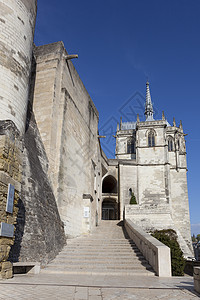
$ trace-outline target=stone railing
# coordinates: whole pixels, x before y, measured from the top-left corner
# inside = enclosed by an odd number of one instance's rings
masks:
[[[152,267],[157,275],[160,277],[171,277],[171,261],[170,248],[165,245],[147,233],[143,231],[140,227],[136,226],[130,219],[125,219],[124,221],[124,225],[127,232],[129,236],[134,242],[145,258]]]
[[[199,293],[200,295],[200,267],[194,267],[194,287],[195,291]]]

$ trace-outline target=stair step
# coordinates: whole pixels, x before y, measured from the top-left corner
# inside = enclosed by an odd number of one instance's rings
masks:
[[[125,255],[132,254],[134,255],[142,253],[138,250],[132,251],[134,250],[118,250],[112,251],[106,250],[102,251],[90,250],[81,251],[75,250],[68,250],[70,251],[63,252],[59,253],[63,255],[71,254],[92,255],[101,255],[114,256],[118,254],[118,255],[123,254]]]
[[[128,263],[134,261],[140,261],[138,262],[146,261],[142,256],[139,260],[138,257],[124,258],[123,260],[121,257],[117,259],[118,258],[114,258],[110,259],[109,257],[105,258],[97,257],[89,258],[91,257],[59,257],[54,260],[55,261],[63,261],[67,262],[67,261],[71,262],[73,259],[73,261],[82,262],[84,259],[84,261],[89,262],[93,261],[101,263],[101,262],[112,263],[112,262],[117,263]]]
[[[97,244],[95,243],[91,244],[87,244],[81,243],[79,244],[69,244],[66,248],[78,247],[81,248],[90,247],[88,248],[93,247],[104,248],[108,247],[113,248],[117,247],[124,248],[136,248],[138,247],[134,244],[117,244],[119,243],[113,244]]]
[[[151,267],[145,259],[133,241],[124,237],[123,227],[116,225],[119,221],[103,222],[100,226],[96,228],[96,232],[92,233],[91,235],[78,237],[67,241],[67,244],[57,257],[51,262],[47,266],[42,272],[56,274],[74,274],[103,275],[122,275],[127,276],[129,275],[154,276],[155,274]]]
[[[118,264],[120,265],[112,264],[90,264],[77,264],[73,263],[69,264],[63,264],[53,263],[48,266],[48,268],[59,269],[72,269],[70,270],[79,269],[83,269],[90,270],[97,269],[104,270],[115,269],[121,270],[123,269],[127,270],[142,269],[147,269],[145,270],[151,269],[151,266],[146,263],[147,264]]]
[[[102,245],[103,243],[103,245],[112,244],[128,245],[131,244],[135,245],[135,243],[131,240],[117,240],[119,239],[112,240],[108,240],[102,239],[104,240],[97,239],[93,239],[95,240],[82,240],[74,241],[76,240],[70,241],[68,239],[67,243],[68,245],[71,244],[75,243],[77,244],[81,244],[79,245],[84,244],[86,245],[91,244],[98,244]]]
[[[73,270],[83,270],[81,269],[91,270],[95,269],[96,270],[111,270],[109,269],[116,270],[131,270],[140,269],[142,270],[147,269],[145,270],[151,269],[151,266],[149,265],[144,265],[146,266],[140,265],[124,265],[126,266],[121,265],[115,266],[117,265],[107,265],[109,264],[101,265],[92,264],[78,265],[71,265],[63,266],[63,264],[59,265],[60,264],[52,264],[51,266],[50,264],[47,268],[55,269],[55,267],[58,271],[58,269],[67,270],[72,270],[72,267],[74,267]]]
[[[60,252],[59,256],[70,256],[74,257],[78,256],[85,257],[83,256],[94,257],[125,257],[123,258],[129,257],[133,257],[131,256],[138,257],[143,256],[140,251],[136,252],[132,251],[124,252],[124,250],[121,254],[121,252],[116,252],[113,256],[113,252],[109,251],[99,252],[94,251],[92,252],[85,251],[85,253],[76,251],[68,251],[70,252],[64,251],[66,252]]]
[[[132,244],[97,244],[93,243],[95,244],[71,244],[67,245],[64,249],[70,249],[75,248],[82,249],[87,248],[91,249],[89,248],[103,249],[107,248],[112,249],[118,248],[125,249],[137,249],[137,246]]]
[[[113,251],[117,252],[118,251],[139,251],[138,248],[126,247],[123,248],[119,247],[92,247],[94,248],[90,247],[68,247],[70,248],[66,248],[61,251],[62,252],[71,250],[72,251],[76,251],[74,250],[79,251],[84,250],[93,251],[97,251],[97,252],[105,250]]]
[[[103,265],[101,264],[114,265],[129,265],[144,264],[148,264],[148,263],[144,258],[141,262],[141,260],[134,259],[136,260],[130,260],[130,259],[126,261],[124,260],[119,260],[121,261],[115,260],[100,260],[96,259],[92,260],[80,260],[62,259],[56,259],[49,263],[49,265],[50,265],[54,263],[57,264],[64,263],[73,264],[85,265],[92,264],[96,264]]]
[[[81,275],[93,275],[93,276],[97,275],[101,275],[118,276],[136,276],[134,275],[141,276],[155,276],[155,275],[154,271],[150,270],[146,271],[140,270],[124,271],[125,270],[115,271],[110,270],[108,271],[95,270],[93,269],[92,271],[78,270],[53,270],[45,269],[41,272],[48,274],[56,274]]]

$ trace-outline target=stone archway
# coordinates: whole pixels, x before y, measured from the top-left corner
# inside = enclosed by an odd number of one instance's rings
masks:
[[[107,193],[112,194],[116,194],[117,192],[117,180],[111,175],[109,175],[105,177],[103,181],[102,188],[102,193],[109,194]]]

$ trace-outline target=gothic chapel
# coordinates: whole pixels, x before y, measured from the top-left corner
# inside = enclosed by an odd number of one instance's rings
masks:
[[[109,160],[109,171],[103,179],[103,190],[102,217],[105,218],[123,217],[128,218],[148,232],[157,229],[173,229],[177,232],[180,244],[185,255],[191,257],[191,243],[190,222],[188,201],[187,180],[187,170],[185,141],[182,123],[177,127],[174,119],[172,127],[166,119],[163,112],[161,120],[155,120],[153,115],[154,113],[150,94],[149,81],[146,85],[145,121],[141,122],[138,117],[136,122],[122,122],[117,126],[116,139],[116,159]],[[134,194],[137,204],[135,205],[130,205],[130,199],[132,194]],[[110,184],[110,193],[107,193],[109,182]],[[114,181],[117,187],[114,194],[114,189]]]

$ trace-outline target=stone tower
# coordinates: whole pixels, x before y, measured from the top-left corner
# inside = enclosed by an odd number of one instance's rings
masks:
[[[188,199],[187,176],[187,170],[185,141],[182,123],[177,127],[174,119],[172,127],[168,122],[163,114],[161,120],[154,120],[154,115],[150,92],[149,83],[147,81],[146,88],[145,121],[140,121],[138,117],[136,122],[120,122],[120,126],[117,127],[116,140],[116,159],[118,160],[119,176],[119,192],[120,214],[122,219],[124,213],[126,218],[130,218],[135,223],[140,226],[146,231],[150,231],[170,228],[176,231],[180,245],[186,257],[192,256],[192,250]],[[134,192],[137,201],[137,205],[130,205],[130,193]]]
[[[0,34],[0,70],[1,74],[0,89],[0,102],[1,106],[0,113],[0,120],[12,120],[21,134],[24,132],[28,98],[29,88],[29,83],[31,63],[32,58],[33,40],[36,15],[37,5],[37,0],[0,0],[1,21]]]
[[[0,278],[8,278],[12,277],[12,264],[8,260],[10,249],[14,242],[14,224],[16,224],[16,220],[18,209],[17,205],[21,188],[22,162],[22,147],[21,136],[24,135],[26,119],[28,98],[29,94],[29,83],[30,79],[34,32],[36,15],[37,0],[0,0],[0,11],[1,15],[0,22],[0,72],[1,76],[0,85],[0,175],[0,190],[1,194],[0,217]]]

